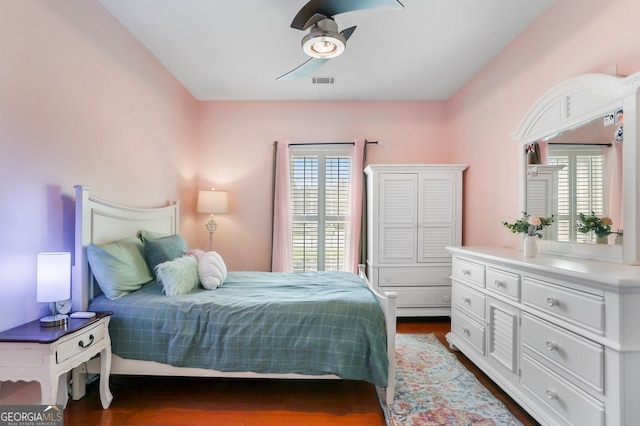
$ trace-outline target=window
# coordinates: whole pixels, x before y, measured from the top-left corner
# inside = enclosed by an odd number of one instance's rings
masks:
[[[574,148],[565,146],[560,148],[549,145],[548,165],[565,165],[563,169],[559,171],[558,180],[558,214],[557,221],[559,241],[568,241],[589,242],[592,235],[577,233],[576,226],[579,213],[589,214],[593,211],[598,216],[604,215],[604,156],[600,147],[587,148],[583,145]]]
[[[297,147],[291,151],[291,179],[292,235],[293,271],[326,270],[344,270],[345,256],[346,219],[350,170],[349,149],[325,149],[314,147]]]

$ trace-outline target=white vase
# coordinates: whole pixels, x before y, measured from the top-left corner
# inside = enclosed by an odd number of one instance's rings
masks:
[[[537,236],[533,236],[525,235],[523,246],[524,257],[527,258],[535,258],[537,254],[537,245],[536,240]]]

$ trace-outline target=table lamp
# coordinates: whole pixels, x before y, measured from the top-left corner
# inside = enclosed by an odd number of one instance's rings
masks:
[[[38,254],[37,265],[37,301],[40,302],[50,303],[51,309],[51,314],[40,319],[41,326],[46,327],[65,325],[68,320],[68,316],[57,312],[57,302],[70,298],[71,256],[69,252],[51,252]]]
[[[206,227],[209,232],[209,246],[208,251],[212,251],[212,239],[213,233],[217,227],[217,224],[214,218],[214,214],[224,213],[228,213],[228,197],[226,191],[217,191],[213,189],[209,191],[205,190],[199,191],[197,203],[197,212],[211,214],[210,219],[206,222]]]

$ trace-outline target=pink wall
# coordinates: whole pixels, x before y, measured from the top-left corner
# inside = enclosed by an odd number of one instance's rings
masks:
[[[383,141],[381,146],[369,145],[368,156],[369,163],[443,163],[451,161],[451,145],[443,102],[333,102],[275,101],[271,102],[204,102],[201,107],[200,128],[197,170],[199,189],[215,188],[229,191],[230,210],[228,214],[217,216],[218,228],[214,235],[214,250],[219,251],[230,269],[241,270],[270,270],[271,197],[273,140],[286,140],[296,142],[349,141],[359,137],[372,141]],[[208,215],[199,214],[200,231],[194,243],[206,248],[209,234],[203,227]]]
[[[472,164],[466,173],[465,188],[464,245],[493,245],[514,246],[519,240],[500,224],[504,220],[512,222],[519,217],[517,168],[518,146],[508,135],[514,131],[532,103],[545,92],[561,81],[583,73],[604,72],[617,64],[619,74],[627,75],[640,70],[640,3],[636,0],[558,0],[532,25],[506,48],[449,101],[448,108],[453,119],[450,127],[455,132],[454,157],[456,162]]]
[[[36,253],[46,251],[73,251],[73,185],[78,184],[91,185],[97,195],[109,200],[139,206],[156,205],[170,199],[182,199],[185,203],[184,215],[187,231],[192,202],[188,197],[195,185],[194,158],[197,122],[197,101],[96,1],[63,1],[23,0],[0,2],[0,164],[0,192],[2,203],[0,210],[0,300],[4,301],[0,314],[0,331],[42,316],[46,310],[45,304],[36,303]]]
[[[183,202],[181,230],[191,246],[206,247],[205,215],[194,213],[197,190],[213,186],[230,191],[231,213],[220,216],[213,247],[222,253],[231,269],[269,269],[271,146],[273,140],[310,141],[340,141],[363,137],[384,142],[370,148],[369,163],[455,162],[471,164],[466,174],[464,244],[515,245],[515,238],[500,225],[501,220],[513,220],[518,215],[516,167],[517,147],[508,137],[533,101],[557,82],[581,73],[600,72],[618,63],[622,74],[640,70],[640,3],[636,0],[557,0],[544,15],[501,53],[448,102],[198,102],[96,1],[21,0],[0,2],[0,171],[0,193],[3,205],[0,211],[0,297],[6,308],[0,311],[0,330],[42,316],[46,306],[35,302],[35,264],[38,251],[73,249],[73,184],[90,185],[101,198],[146,207],[179,198]]]

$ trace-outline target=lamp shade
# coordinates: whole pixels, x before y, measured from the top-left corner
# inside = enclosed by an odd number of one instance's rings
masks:
[[[55,302],[65,300],[70,298],[71,262],[71,256],[69,252],[52,252],[48,253],[42,253],[38,254],[37,265],[37,302]]]
[[[197,208],[197,212],[213,214],[224,213],[228,213],[228,197],[226,191],[205,190],[201,190],[198,195]]]

